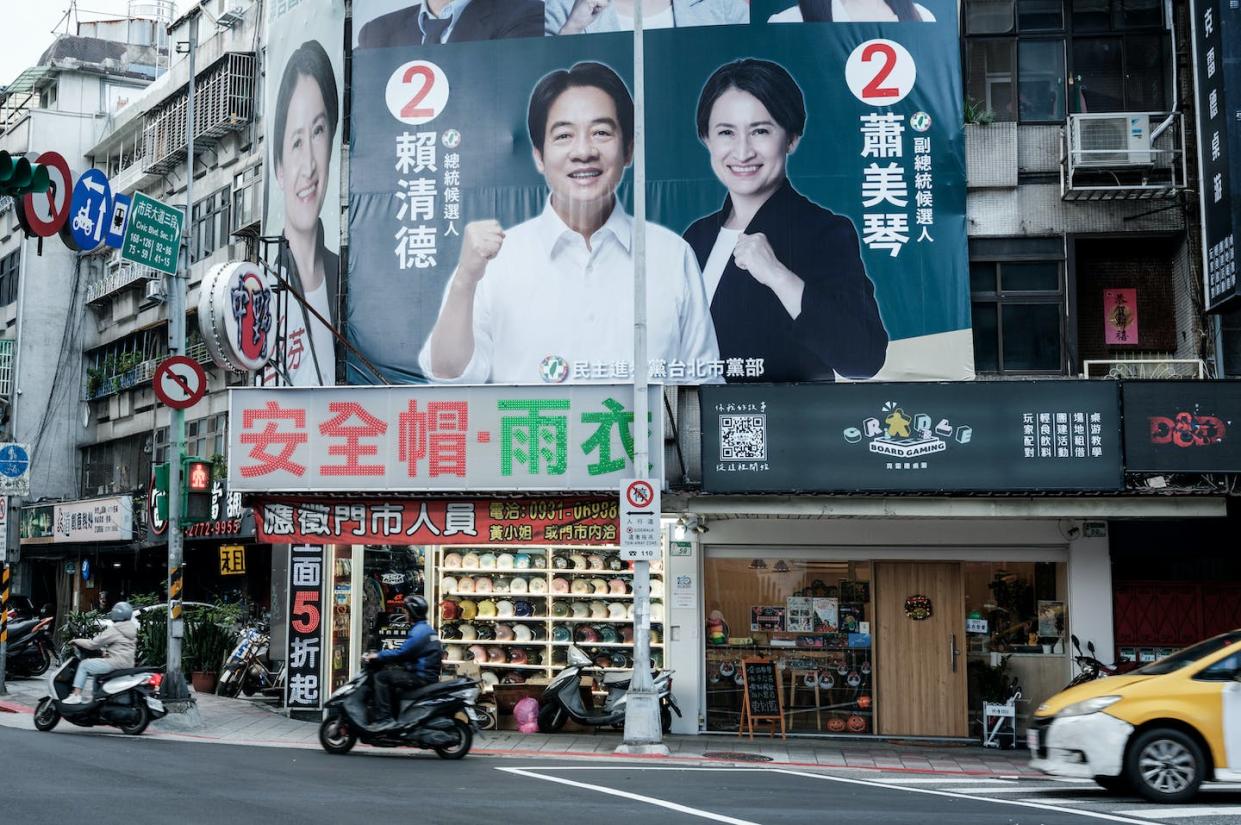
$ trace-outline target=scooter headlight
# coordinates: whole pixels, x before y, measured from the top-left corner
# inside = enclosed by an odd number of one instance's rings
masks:
[[[1083,716],[1099,712],[1120,701],[1122,697],[1117,695],[1109,695],[1087,699],[1067,706],[1056,715],[1062,717]]]

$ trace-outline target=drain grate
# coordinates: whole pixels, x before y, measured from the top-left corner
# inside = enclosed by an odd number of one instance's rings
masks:
[[[774,761],[772,757],[756,753],[738,752],[707,752],[702,755],[704,758],[721,761],[754,762],[767,762]]]

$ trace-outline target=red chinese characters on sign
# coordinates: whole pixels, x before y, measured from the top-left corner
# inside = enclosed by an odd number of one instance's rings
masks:
[[[617,501],[613,499],[557,499],[445,501],[441,500],[347,503],[280,500],[264,500],[254,510],[259,540],[280,543],[314,542],[319,543],[412,544],[567,544],[614,545],[619,542]]]
[[[306,410],[280,407],[276,401],[268,401],[263,408],[243,410],[243,430],[239,441],[245,445],[253,445],[247,457],[256,463],[242,466],[239,471],[244,478],[254,478],[280,471],[288,472],[300,477],[305,473],[307,467],[291,460],[298,446],[307,443],[306,422]],[[254,430],[257,421],[267,421],[262,430]],[[281,421],[291,422],[290,429],[282,429]],[[274,454],[270,451],[272,447],[278,448],[280,454]]]
[[[320,469],[321,476],[382,476],[385,472],[384,464],[363,464],[360,459],[378,455],[378,446],[373,443],[363,444],[362,439],[377,439],[387,431],[387,424],[369,413],[358,402],[334,402],[328,405],[334,417],[318,426],[320,433],[332,439],[341,439],[344,443],[332,443],[327,449],[328,455],[344,457],[344,464],[324,464]],[[356,419],[357,424],[346,424],[352,419]]]
[[[1218,417],[1207,415],[1197,415],[1187,412],[1179,412],[1173,418],[1158,416],[1149,417],[1151,444],[1161,445],[1172,444],[1182,448],[1204,446],[1223,443],[1227,429],[1225,422]]]
[[[430,477],[447,476],[466,477],[466,439],[468,431],[468,405],[466,401],[428,402],[426,412],[419,412],[417,400],[409,400],[406,410],[399,415],[399,459],[406,464],[408,476],[413,479],[419,476],[419,463],[426,458]]]

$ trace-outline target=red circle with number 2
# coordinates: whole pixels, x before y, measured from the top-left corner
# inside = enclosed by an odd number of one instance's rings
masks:
[[[846,62],[845,71],[846,82],[854,95],[860,100],[873,106],[890,106],[903,100],[913,89],[916,78],[916,64],[911,54],[901,44],[891,40],[875,39],[863,43],[855,48]]]

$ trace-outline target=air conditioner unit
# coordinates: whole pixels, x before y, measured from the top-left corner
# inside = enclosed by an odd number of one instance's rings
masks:
[[[1071,120],[1072,150],[1075,165],[1079,167],[1117,167],[1150,166],[1152,161],[1149,114],[1110,113],[1106,114],[1083,114],[1073,115]]]
[[[166,294],[162,277],[147,281],[144,297],[144,304],[162,303],[166,298]]]

